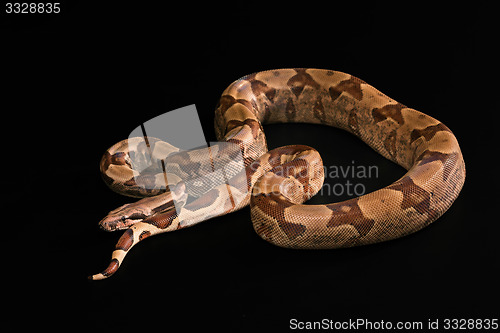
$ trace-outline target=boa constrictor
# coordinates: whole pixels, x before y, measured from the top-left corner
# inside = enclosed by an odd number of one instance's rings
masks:
[[[157,152],[156,159],[184,170],[200,164],[194,152],[178,152],[176,148],[154,138],[141,138],[125,140],[109,148],[100,163],[103,178],[112,189],[126,195],[145,198],[112,211],[100,223],[101,228],[109,231],[127,229],[116,245],[110,264],[103,272],[89,277],[95,280],[103,279],[115,273],[129,250],[140,241],[150,236],[190,226],[213,217],[229,213],[250,204],[254,230],[265,240],[281,247],[305,249],[317,249],[349,247],[385,241],[401,237],[423,228],[441,216],[458,196],[465,181],[465,165],[458,142],[451,130],[439,121],[427,115],[398,103],[356,77],[338,71],[298,68],[265,71],[246,76],[232,83],[223,93],[215,114],[215,127],[218,140],[237,146],[246,168],[243,176],[235,176],[235,183],[243,183],[248,192],[235,201],[237,188],[227,182],[198,195],[189,202],[186,181],[180,181],[165,188],[154,184],[167,177],[164,163],[158,174],[148,173],[137,176],[131,168],[130,157],[142,154],[147,150]],[[321,158],[317,151],[307,146],[288,146],[268,151],[262,124],[296,122],[324,124],[343,129],[357,136],[380,154],[408,170],[403,177],[386,187],[365,195],[341,202],[324,205],[305,205],[301,204],[319,191],[323,183],[323,168]],[[212,156],[232,153],[221,148],[210,147],[204,162],[211,163]],[[151,185],[146,189],[136,183],[139,177]],[[173,204],[174,194],[180,204]]]

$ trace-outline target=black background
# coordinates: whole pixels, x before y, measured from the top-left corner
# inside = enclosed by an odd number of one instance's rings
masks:
[[[372,5],[327,3],[254,3],[224,5],[188,3],[164,5],[142,2],[105,5],[99,2],[63,1],[61,14],[5,14],[2,7],[1,30],[3,140],[2,265],[7,313],[16,325],[65,326],[69,321],[77,328],[108,328],[143,326],[169,332],[216,328],[223,331],[288,331],[290,318],[309,322],[326,318],[338,321],[361,318],[377,321],[426,321],[441,318],[498,318],[498,218],[493,214],[498,204],[495,146],[498,99],[493,89],[495,33],[491,9],[473,4],[434,8],[431,4]],[[282,249],[263,242],[253,231],[248,208],[178,232],[155,236],[134,247],[115,276],[99,283],[85,280],[105,268],[120,233],[104,233],[96,224],[109,211],[131,200],[111,192],[101,180],[97,164],[105,150],[141,123],[165,112],[195,103],[208,141],[215,141],[212,114],[221,92],[235,79],[260,70],[288,67],[309,67],[339,70],[359,77],[395,99],[443,121],[458,137],[466,160],[467,178],[463,191],[449,211],[432,226],[402,239],[358,248],[324,251],[298,251]],[[388,185],[405,173],[403,169],[380,156],[356,138],[340,130],[319,126],[289,124],[265,126],[270,148],[299,143],[316,147],[327,165],[377,165],[379,177],[363,181],[369,191]],[[314,197],[313,203],[346,200],[347,196]]]

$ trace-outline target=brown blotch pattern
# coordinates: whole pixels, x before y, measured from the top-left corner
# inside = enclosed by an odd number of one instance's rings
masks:
[[[269,101],[273,102],[276,92],[274,88],[267,86],[267,84],[261,81],[257,80],[250,80],[252,92],[253,92],[255,96],[259,96],[260,94],[264,94],[269,100]]]
[[[319,119],[322,124],[325,124],[326,122],[326,116],[323,104],[320,96],[319,95],[315,102],[313,109],[314,116],[318,119]]]
[[[111,155],[107,152],[106,151],[105,157],[106,155],[106,159],[108,166],[109,164],[120,165],[124,165],[128,164],[127,159],[127,154],[124,152],[118,152]]]
[[[348,125],[349,127],[354,133],[359,134],[359,127],[357,113],[358,112],[356,108],[355,108],[350,111],[348,119]]]
[[[285,220],[284,211],[287,208],[294,205],[280,194],[271,193],[267,195],[265,194],[259,194],[255,196],[253,201],[256,206],[265,214],[273,218],[277,221],[279,227],[291,241],[292,240],[302,235],[306,230],[306,226],[298,223],[289,222]],[[268,200],[273,201],[269,204],[266,200],[266,196]]]
[[[363,97],[363,93],[361,87],[361,83],[365,83],[363,81],[354,78],[350,78],[339,83],[334,87],[329,87],[329,92],[332,100],[336,100],[343,92],[348,92],[354,99],[361,100]]]
[[[192,176],[196,176],[198,175],[197,171],[201,168],[202,164],[198,162],[193,161],[187,151],[182,151],[168,156],[165,160],[165,165],[171,164],[173,165],[177,164],[184,171]]]
[[[171,209],[166,211],[158,213],[142,221],[142,222],[150,224],[155,226],[160,229],[165,229],[171,225],[174,220],[177,216],[177,213],[175,209]]]
[[[167,202],[155,207],[151,210],[153,214],[173,208],[174,206],[173,202]]]
[[[109,265],[108,266],[102,273],[106,277],[111,275],[115,273],[119,267],[119,261],[116,259],[112,259]]]
[[[254,225],[255,231],[265,239],[269,241],[273,241],[274,230],[273,226],[267,223],[260,222],[254,221]]]
[[[410,208],[414,208],[418,213],[423,214],[427,213],[432,216],[432,211],[430,207],[430,203],[431,193],[428,192],[414,183],[410,176],[406,176],[386,188],[389,189],[399,191],[403,193],[403,199],[401,205],[402,211]]]
[[[396,153],[396,130],[392,130],[394,131],[391,131],[384,141],[384,146],[386,150],[390,155],[390,156],[394,157]]]
[[[372,116],[376,123],[383,121],[387,119],[391,119],[401,125],[404,124],[404,120],[401,111],[405,106],[399,103],[387,105],[381,108],[374,108],[372,111]]]
[[[288,121],[291,122],[292,122],[295,117],[296,113],[296,109],[292,99],[287,100],[287,104],[285,110],[285,115]]]
[[[141,232],[141,234],[139,236],[139,241],[141,241],[146,238],[150,236],[151,236],[151,232],[146,230],[146,231]]]
[[[334,203],[326,205],[332,212],[331,218],[327,223],[326,227],[329,228],[335,227],[343,225],[352,225],[357,231],[361,237],[366,235],[370,231],[374,224],[374,220],[368,218],[364,216],[358,204],[358,198],[354,198],[344,202]]]
[[[248,110],[253,111],[253,107],[252,103],[244,99],[236,99],[232,96],[228,95],[224,95],[220,98],[219,102],[219,106],[218,104],[217,109],[220,110],[220,111],[223,116],[229,108],[235,104],[238,103],[246,107]]]
[[[458,159],[458,153],[452,153],[448,154],[435,151],[431,151],[427,150],[420,155],[416,160],[419,165],[424,165],[436,161],[440,161],[444,165],[443,174],[443,180],[446,181],[449,177],[455,166],[456,162]]]
[[[100,162],[100,169],[102,177],[106,184],[110,185],[114,183],[114,180],[106,174],[106,170],[108,170],[111,164],[118,165],[128,165],[131,169],[131,166],[127,158],[127,153],[123,152],[118,152],[112,155],[107,151],[106,151],[102,158]]]
[[[307,85],[311,86],[315,89],[318,89],[320,85],[312,78],[310,74],[306,73],[306,69],[294,69],[298,73],[289,79],[287,83],[294,95],[298,98],[299,96]]]
[[[441,131],[446,131],[451,132],[451,130],[443,124],[439,122],[439,124],[431,126],[429,126],[423,129],[415,129],[411,132],[410,139],[410,143],[412,143],[416,140],[421,137],[424,137],[426,141],[428,141],[432,139],[436,133],[440,132]]]
[[[132,246],[133,244],[133,230],[128,228],[120,238],[116,245],[115,249],[118,250],[128,251]]]
[[[264,124],[269,122],[269,120],[271,116],[271,111],[268,104],[266,103],[264,103],[264,107],[263,112],[261,109],[262,114],[261,115],[261,119]]]
[[[423,165],[436,161],[440,161],[444,164],[447,159],[448,159],[450,154],[442,153],[437,151],[425,150],[416,160],[419,165]]]
[[[254,119],[245,119],[245,121],[235,120],[231,120],[227,122],[226,129],[226,133],[237,127],[243,126],[244,125],[248,125],[250,128],[252,132],[252,136],[256,139],[258,135],[261,130],[261,128],[259,122]]]
[[[306,226],[303,225],[298,223],[287,222],[283,220],[278,220],[278,224],[280,228],[287,236],[290,240],[293,240],[298,237],[302,235],[306,230]]]

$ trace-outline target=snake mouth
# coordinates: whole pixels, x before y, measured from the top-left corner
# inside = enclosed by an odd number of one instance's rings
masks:
[[[99,226],[102,230],[109,231],[123,230],[128,228],[134,224],[140,222],[148,217],[145,214],[136,212],[127,217],[126,215],[109,215],[107,216],[99,222]]]

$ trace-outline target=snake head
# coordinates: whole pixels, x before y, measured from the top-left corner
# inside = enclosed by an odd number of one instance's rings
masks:
[[[111,231],[127,229],[132,225],[143,220],[152,214],[149,208],[138,204],[139,202],[134,203],[126,204],[108,213],[108,215],[99,222],[100,228],[107,231]]]
[[[126,204],[108,213],[106,217],[99,222],[100,228],[107,231],[111,231],[127,229],[134,224],[142,221],[154,215],[155,214],[184,206],[187,199],[186,187],[184,183],[180,182],[168,192],[162,194],[157,196],[144,198],[136,202]]]

